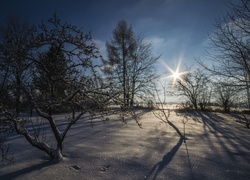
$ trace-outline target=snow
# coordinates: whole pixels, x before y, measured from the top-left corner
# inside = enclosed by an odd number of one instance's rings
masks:
[[[138,127],[137,123],[133,120],[127,117],[127,125],[118,119],[118,115],[111,115],[108,121],[104,122],[97,119],[93,120],[93,128],[87,120],[86,116],[73,125],[65,139],[63,153],[65,157],[63,161],[59,163],[51,161],[45,153],[33,147],[21,136],[15,134],[10,136],[7,143],[10,144],[10,153],[13,153],[15,157],[14,162],[4,161],[0,163],[0,179],[98,179],[187,179],[249,179],[250,175],[250,131],[242,124],[236,122],[235,116],[219,113],[204,112],[190,114],[191,119],[185,124],[186,142],[182,141],[172,127],[155,118],[152,112],[147,112],[141,117],[142,129]],[[183,114],[179,113],[171,112],[170,119],[183,133]],[[61,119],[62,124],[65,123],[65,115],[57,117],[57,123]]]

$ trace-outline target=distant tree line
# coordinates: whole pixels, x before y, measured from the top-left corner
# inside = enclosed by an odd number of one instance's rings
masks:
[[[244,101],[244,92],[236,86],[231,86],[228,84],[233,83],[228,80],[215,79],[214,77],[208,76],[206,72],[203,72],[200,68],[194,69],[188,68],[188,73],[183,75],[176,82],[172,90],[170,90],[171,94],[177,95],[182,101],[184,108],[192,108],[196,110],[211,110],[211,106],[221,107],[224,112],[230,112],[232,107],[243,107],[246,105],[241,103],[245,102]]]

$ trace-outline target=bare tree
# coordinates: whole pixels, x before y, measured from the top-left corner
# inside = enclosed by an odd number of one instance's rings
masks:
[[[174,123],[169,120],[169,119],[171,112],[170,108],[169,107],[166,102],[166,98],[167,94],[166,87],[165,87],[161,85],[160,89],[157,89],[156,84],[155,87],[155,96],[153,97],[154,101],[154,107],[153,112],[154,116],[165,123],[170,125],[173,129],[174,128],[178,135],[179,135],[181,142],[184,140],[185,142],[185,134],[182,133]],[[161,92],[161,96],[160,94]],[[164,97],[161,97],[162,96]]]
[[[227,3],[229,8],[229,13],[215,23],[215,31],[210,37],[212,43],[212,47],[208,53],[210,62],[207,64],[198,59],[198,61],[202,66],[209,70],[212,74],[217,76],[221,76],[225,78],[233,79],[234,81],[231,85],[237,84],[237,86],[244,87],[247,92],[248,102],[250,107],[249,78],[250,80],[250,30],[250,0],[241,0],[239,4],[234,3],[229,0]]]
[[[13,123],[11,121],[7,121],[5,116],[4,115],[2,111],[2,106],[0,106],[0,152],[2,161],[7,160],[8,160],[12,161],[14,158],[14,156],[9,154],[10,145],[8,144],[6,144],[7,135],[13,131]]]
[[[211,107],[213,92],[214,89],[213,84],[212,84],[210,79],[207,78],[203,80],[207,81],[203,84],[203,89],[198,98],[198,104],[201,110],[205,110],[209,108],[210,105]]]
[[[176,83],[173,88],[174,92],[173,93],[178,96],[187,98],[196,110],[198,109],[198,107],[199,103],[205,103],[203,102],[199,102],[199,99],[205,100],[204,99],[206,98],[201,98],[202,95],[206,95],[204,93],[206,89],[206,83],[208,82],[208,78],[202,73],[200,69],[198,69],[194,71],[187,71],[190,73],[183,74],[180,78],[176,80]]]
[[[129,70],[129,65],[128,65],[131,60],[131,56],[134,48],[135,48],[134,33],[131,26],[128,26],[127,22],[124,20],[120,20],[122,21],[119,21],[116,27],[113,32],[113,38],[108,42],[106,44],[108,56],[108,60],[103,60],[104,64],[106,67],[104,70],[105,73],[110,75],[110,79],[114,86],[118,89],[122,89],[122,96],[123,102],[122,106],[126,107],[129,106],[129,101],[130,97],[129,91],[130,87]]]
[[[150,90],[150,85],[152,85],[152,81],[156,79],[156,74],[154,70],[154,64],[159,58],[159,56],[153,56],[151,44],[146,42],[143,38],[135,35],[133,31],[131,26],[128,26],[127,22],[121,19],[118,23],[113,33],[112,39],[108,42],[106,44],[108,56],[107,60],[103,59],[103,62],[105,66],[103,70],[106,75],[108,80],[112,82],[112,84],[117,90],[121,92],[122,100],[122,106],[126,107],[130,106],[132,107],[136,98],[141,100],[145,94],[148,94]],[[119,90],[122,89],[122,91]]]
[[[31,66],[32,64],[30,58],[29,58],[31,53],[34,42],[34,35],[36,30],[34,26],[29,24],[26,20],[15,17],[12,17],[7,20],[6,26],[3,26],[0,31],[0,66],[2,79],[1,80],[1,89],[0,94],[1,92],[2,97],[7,97],[10,99],[6,99],[12,103],[8,103],[9,108],[15,108],[16,117],[18,116],[21,110],[22,93],[21,87],[23,83],[30,81]],[[8,92],[7,94],[6,89]]]
[[[16,132],[24,136],[31,145],[47,153],[51,158],[60,160],[64,157],[62,153],[64,140],[71,127],[87,112],[91,113],[97,109],[103,108],[111,98],[112,91],[98,76],[95,67],[91,60],[99,56],[97,49],[93,43],[90,33],[84,34],[82,30],[70,24],[62,22],[55,13],[53,18],[49,19],[47,23],[42,23],[39,27],[37,31],[38,32],[34,38],[32,54],[29,55],[29,59],[31,60],[33,67],[39,67],[40,73],[43,77],[39,83],[34,83],[38,74],[37,70],[32,72],[30,81],[22,81],[19,88],[22,92],[23,99],[27,100],[34,108],[36,112],[49,126],[55,141],[50,143],[35,129],[28,131],[28,127],[33,126],[33,120],[29,118],[25,118],[14,115],[8,107],[4,107],[4,114],[6,119],[14,123]],[[74,112],[74,116],[70,116],[67,123],[63,129],[59,128],[52,110],[59,109],[64,109],[68,107],[78,107],[78,113]],[[63,66],[58,69],[57,75],[52,73],[50,68],[43,59],[44,55],[52,62],[59,57],[59,60],[67,62]],[[41,98],[40,94],[47,90],[49,91],[47,98]],[[27,58],[27,54],[22,54],[21,58]],[[11,48],[15,49],[16,47],[13,41]],[[64,91],[58,94],[60,86]],[[58,85],[57,82],[63,82],[64,86]],[[62,74],[67,74],[71,73],[71,77]],[[7,54],[11,57],[12,54]],[[10,39],[14,41],[17,39]],[[43,52],[49,52],[49,54]]]
[[[138,37],[135,43],[135,47],[134,51],[132,55],[132,59],[131,64],[129,70],[129,74],[131,81],[131,89],[130,93],[131,95],[130,102],[130,106],[134,105],[135,96],[138,99],[144,100],[145,98],[148,94],[152,94],[154,89],[153,83],[155,82],[158,77],[157,73],[155,72],[154,65],[159,58],[161,56],[154,56],[152,50],[152,44],[145,41],[146,40],[142,37]]]
[[[223,108],[224,112],[230,112],[230,108],[232,107],[235,102],[236,104],[236,100],[240,92],[240,89],[238,87],[232,86],[230,81],[227,85],[225,82],[227,81],[223,81],[221,82],[215,82],[214,85],[214,93],[213,93],[215,101],[220,104]]]

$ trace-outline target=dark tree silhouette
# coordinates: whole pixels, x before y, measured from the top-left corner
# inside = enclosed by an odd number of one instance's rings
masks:
[[[224,83],[225,81],[223,82],[218,82],[214,83],[214,98],[217,103],[219,103],[219,105],[223,107],[224,112],[230,112],[230,108],[232,107],[236,100],[238,96],[237,96],[239,91],[238,87],[232,86],[228,84],[232,84],[230,82],[226,83]]]
[[[109,78],[114,85],[117,89],[117,90],[122,89],[122,106],[126,107],[129,106],[130,94],[129,95],[130,89],[129,68],[129,64],[131,60],[132,52],[134,51],[135,47],[135,42],[134,33],[131,26],[129,27],[126,21],[122,20],[120,21],[119,21],[116,27],[113,32],[113,38],[108,42],[106,44],[108,56],[108,60],[103,60],[103,61],[106,66],[104,70],[105,73],[110,75]]]
[[[40,55],[40,59],[39,57],[38,62],[36,65],[34,76],[34,85],[35,89],[39,91],[39,96],[41,99],[41,101],[47,101],[51,100],[51,106],[49,107],[44,107],[48,109],[49,114],[52,114],[52,111],[57,109],[52,109],[58,101],[61,101],[63,97],[64,97],[66,92],[69,88],[70,84],[69,82],[74,81],[74,75],[78,75],[74,72],[78,71],[74,68],[70,68],[70,60],[66,58],[62,50],[63,47],[60,47],[60,46],[56,44],[52,44],[48,51]],[[61,110],[56,110],[59,111]]]
[[[246,93],[249,106],[250,108],[250,94],[249,90],[250,68],[250,63],[249,59],[250,55],[250,48],[249,44],[250,40],[250,0],[240,0],[240,2],[236,4],[229,0],[227,2],[229,8],[229,12],[215,23],[215,31],[210,37],[212,43],[212,47],[208,52],[208,56],[209,64],[201,60],[198,60],[199,63],[208,70],[214,75],[223,77],[225,79],[233,79],[231,86],[239,86],[243,87]]]
[[[120,102],[123,107],[133,106],[135,98],[143,98],[150,90],[150,86],[152,89],[152,81],[156,79],[156,74],[153,66],[155,62],[159,59],[159,56],[154,57],[152,54],[151,44],[146,42],[143,37],[136,37],[133,31],[131,26],[128,26],[127,22],[123,20],[120,20],[117,25],[113,32],[113,37],[106,44],[108,57],[107,60],[103,59],[104,67],[103,72],[107,75],[107,79],[112,82],[113,87],[119,91],[120,91]]]
[[[10,17],[7,21],[6,25],[2,27],[0,31],[0,61],[1,87],[1,92],[0,90],[2,100],[6,100],[4,103],[10,108],[15,109],[16,117],[18,116],[21,110],[21,104],[23,107],[22,100],[22,89],[21,87],[23,83],[30,81],[31,67],[32,64],[30,59],[30,55],[32,51],[34,43],[34,35],[36,30],[34,26],[28,23],[26,20],[15,17]]]
[[[204,105],[204,102],[199,102],[200,99],[202,100],[206,99],[202,97],[202,96],[206,90],[206,85],[208,81],[208,78],[201,72],[202,71],[198,69],[194,71],[189,70],[189,73],[183,74],[180,79],[178,79],[177,78],[176,83],[174,86],[174,91],[173,93],[178,96],[187,98],[196,110],[198,109],[198,107],[199,103],[203,103]]]
[[[155,62],[161,57],[159,56],[154,56],[152,52],[152,45],[151,43],[147,43],[143,37],[138,37],[136,40],[135,48],[133,53],[132,55],[132,59],[131,64],[129,70],[129,74],[131,81],[130,102],[130,106],[133,106],[135,98],[145,100],[147,96],[153,92],[154,87],[153,85],[157,78],[159,77],[155,71],[154,66]]]
[[[107,86],[98,75],[92,61],[95,58],[99,55],[97,49],[93,43],[92,38],[90,33],[84,34],[82,30],[70,24],[61,21],[55,13],[53,18],[49,19],[47,23],[42,23],[37,30],[37,33],[32,35],[31,42],[26,39],[28,44],[32,42],[33,48],[29,56],[23,52],[20,58],[29,59],[32,66],[35,70],[29,76],[30,80],[26,81],[17,75],[21,82],[18,88],[22,93],[22,98],[29,102],[35,110],[38,115],[42,118],[41,122],[35,123],[33,119],[17,116],[3,103],[3,113],[6,120],[13,122],[15,127],[16,132],[24,136],[31,145],[47,153],[52,158],[60,160],[63,158],[62,149],[63,151],[63,143],[66,136],[71,127],[87,112],[93,113],[97,109],[103,109],[112,96],[112,89]],[[63,127],[59,128],[54,115],[54,110],[66,109],[69,107],[79,107],[76,113],[74,108],[71,108],[73,115],[68,117],[68,121]],[[44,124],[48,125],[54,138],[53,142],[47,142],[47,139],[44,137],[48,131],[43,131]],[[3,41],[3,44],[11,42],[11,48],[16,49],[15,42],[20,37],[18,36],[10,40]],[[33,127],[32,131],[27,129]],[[18,68],[23,67],[18,64]],[[12,57],[11,52],[8,56]],[[30,49],[25,49],[25,52]]]

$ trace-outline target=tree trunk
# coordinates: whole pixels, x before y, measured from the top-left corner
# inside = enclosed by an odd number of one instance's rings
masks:
[[[21,100],[20,102],[21,94],[21,83],[20,76],[17,75],[16,80],[17,81],[16,88],[16,100],[15,104],[16,110],[16,116],[17,118],[20,112],[20,104]]]
[[[60,148],[56,148],[58,149],[53,150],[50,157],[53,159],[60,161],[63,160],[62,150]]]
[[[132,81],[131,94],[130,106],[133,107],[134,103],[135,87],[135,80],[133,77]]]
[[[17,95],[16,100],[15,107],[16,105],[16,116],[17,118],[20,112],[20,99],[19,95]]]
[[[133,95],[134,94],[132,94],[130,102],[130,106],[133,107],[134,106]]]
[[[249,84],[250,83],[246,82],[247,90],[246,88],[247,92],[247,98],[248,104],[248,108],[250,108],[250,95],[249,88]]]
[[[230,113],[230,108],[228,104],[228,103],[227,99],[226,102],[225,100],[223,104],[224,106],[224,112],[228,113],[229,111]]]
[[[198,107],[196,99],[193,99],[192,101],[193,107],[194,105],[195,110],[198,110]]]
[[[53,104],[54,96],[54,87],[53,83],[50,87],[50,99],[52,104],[49,105],[49,110],[48,110],[50,117],[52,114],[53,108],[50,106]]]
[[[126,78],[125,73],[126,69],[125,64],[126,66],[125,60],[123,57],[123,93],[124,103],[124,107],[126,107],[126,99],[127,95],[126,90]]]

